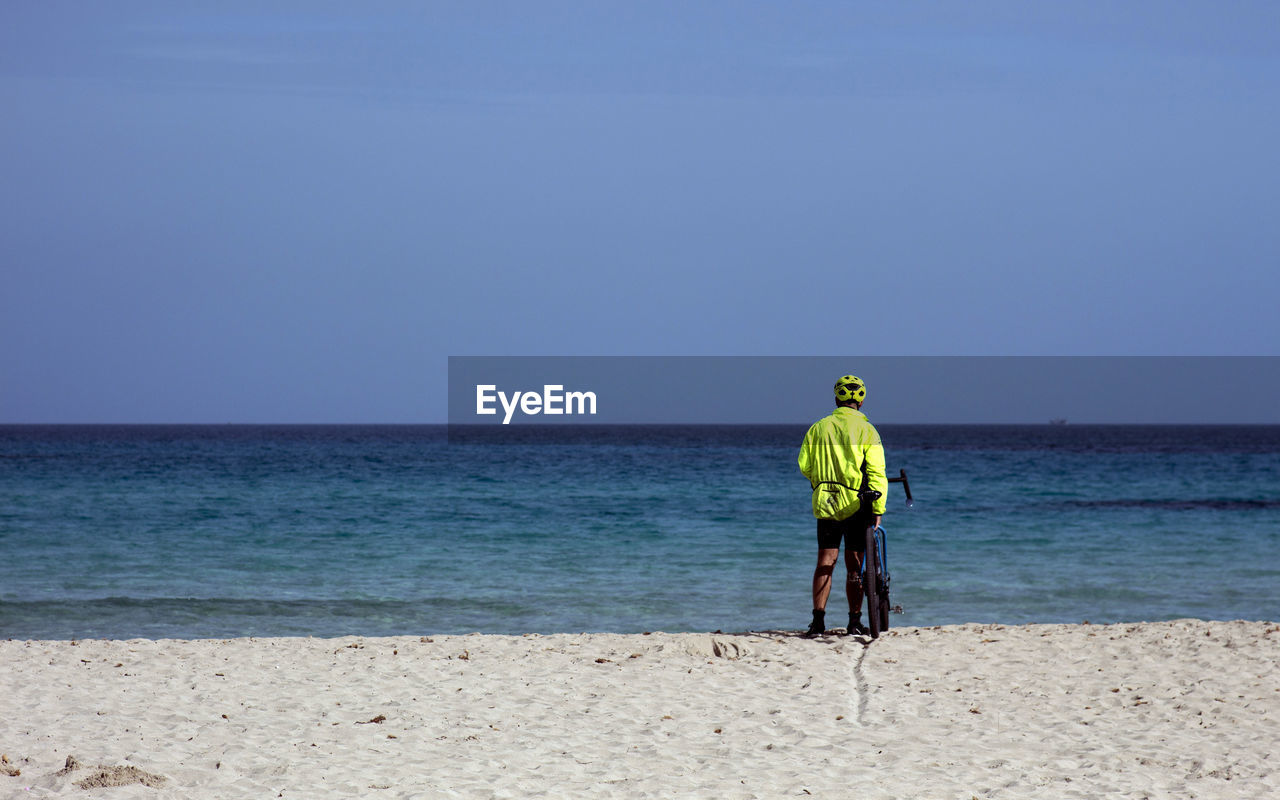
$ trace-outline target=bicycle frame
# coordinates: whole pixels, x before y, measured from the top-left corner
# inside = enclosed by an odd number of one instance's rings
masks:
[[[867,609],[870,621],[870,635],[874,639],[889,628],[888,617],[891,610],[889,598],[890,576],[888,565],[886,532],[879,524],[867,531],[865,552],[862,561],[862,581],[868,604]],[[903,484],[907,508],[913,507],[913,500],[905,468],[894,478],[890,478],[887,482]],[[859,498],[865,502],[873,502],[883,496],[879,490],[859,491]]]
[[[889,575],[886,538],[886,531],[880,526],[876,526],[873,533],[876,537],[877,543],[877,548],[878,566],[880,574],[884,576],[884,581],[887,588]]]
[[[879,573],[884,576],[884,582],[887,588],[889,575],[885,531],[881,526],[877,525],[872,533],[876,536],[877,564]],[[913,505],[913,499],[907,475],[905,469],[900,469],[898,477],[888,479],[888,483],[902,483],[904,491],[906,506],[910,509]],[[869,501],[873,501],[882,495],[877,491],[864,491],[859,493],[860,498]],[[866,562],[864,557],[863,575],[865,579]]]
[[[876,563],[878,574],[883,576],[883,582],[887,588],[889,577],[886,538],[886,533],[883,527],[877,525],[872,532],[876,542]],[[867,567],[870,560],[864,556],[861,575],[865,581]]]

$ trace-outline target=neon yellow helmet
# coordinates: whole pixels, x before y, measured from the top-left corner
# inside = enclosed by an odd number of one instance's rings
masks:
[[[864,401],[867,393],[865,383],[861,378],[853,375],[846,375],[839,378],[835,384],[834,391],[837,402],[856,402],[860,403]]]

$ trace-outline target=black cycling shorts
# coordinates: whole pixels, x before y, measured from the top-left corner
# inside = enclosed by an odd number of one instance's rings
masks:
[[[861,510],[850,517],[843,520],[817,519],[817,536],[819,549],[839,549],[843,538],[846,550],[861,553],[866,552],[866,532],[872,523],[872,516]]]

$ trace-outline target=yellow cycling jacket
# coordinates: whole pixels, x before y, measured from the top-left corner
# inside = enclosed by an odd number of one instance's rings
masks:
[[[872,513],[884,514],[888,491],[883,446],[878,432],[863,413],[850,407],[841,406],[812,425],[805,436],[798,457],[799,470],[808,478],[813,488],[812,505],[814,516],[820,519],[846,519],[858,511],[860,504],[857,494],[863,487],[864,472],[868,490],[878,490],[882,495],[872,503]]]

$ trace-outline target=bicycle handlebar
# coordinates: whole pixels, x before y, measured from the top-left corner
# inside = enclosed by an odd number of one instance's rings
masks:
[[[907,476],[905,469],[900,469],[899,477],[887,479],[889,483],[902,483],[903,485],[907,506],[909,507],[913,504],[913,500]]]
[[[901,469],[898,477],[888,479],[888,483],[902,483],[906,499],[906,504],[908,508],[913,507],[913,500],[907,476],[905,469]],[[882,493],[876,490],[859,491],[859,498],[873,500],[880,498]]]

